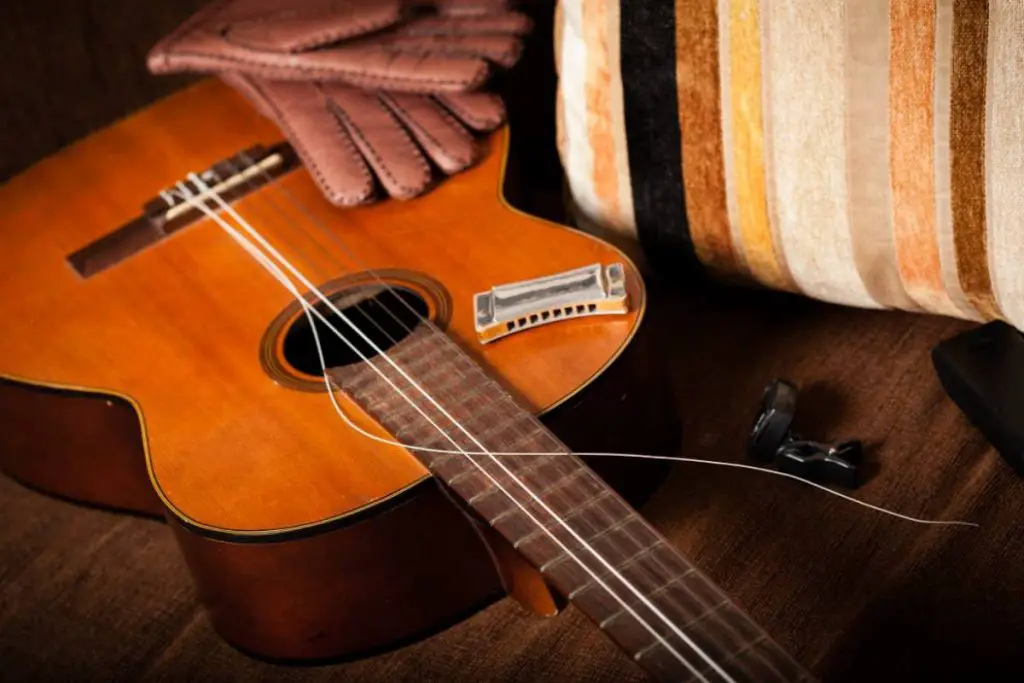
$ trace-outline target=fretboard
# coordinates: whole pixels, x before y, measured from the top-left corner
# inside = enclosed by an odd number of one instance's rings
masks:
[[[675,681],[787,682],[813,680],[785,651],[587,466],[440,331],[422,325],[387,354],[392,361],[425,392],[421,393],[385,358],[330,370],[331,377],[348,395],[403,443],[460,453],[412,452],[503,536],[561,592],[656,680]],[[480,451],[515,455],[483,455]]]

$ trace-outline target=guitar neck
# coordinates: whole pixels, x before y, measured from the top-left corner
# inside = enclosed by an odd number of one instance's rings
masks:
[[[657,681],[803,681],[812,679],[786,652],[586,465],[440,331],[422,325],[387,354],[394,365],[383,359],[329,370],[331,377],[350,397],[404,443],[451,453],[416,450],[413,454],[501,534],[562,593]]]

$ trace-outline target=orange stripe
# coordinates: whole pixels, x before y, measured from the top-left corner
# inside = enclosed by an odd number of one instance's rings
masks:
[[[951,94],[951,127],[950,131],[952,212],[958,268],[963,289],[968,301],[986,317],[993,318],[1000,316],[994,296],[987,254],[985,168],[985,145],[988,15],[988,0],[979,0],[975,2],[954,2],[953,33],[953,60]]]
[[[583,0],[582,8],[584,40],[587,45],[587,60],[585,86],[588,138],[593,155],[592,176],[593,190],[602,208],[602,216],[614,220],[621,215],[619,195],[619,176],[615,157],[616,149],[610,110],[611,76],[608,66],[607,6],[604,0]]]
[[[766,177],[762,102],[761,33],[758,0],[733,0],[730,7],[729,26],[730,104],[732,121],[734,177],[730,179],[735,185],[742,244],[748,266],[753,278],[769,287],[792,291],[796,289],[781,252],[774,240],[769,218],[766,190]]]
[[[727,214],[721,124],[721,100],[719,76],[717,0],[676,0],[676,51],[678,110],[682,140],[682,163],[686,203],[691,235],[698,258],[712,271],[722,275],[735,273],[740,266],[732,242]]]
[[[932,0],[906,0],[890,4],[890,78],[889,101],[890,180],[892,191],[892,218],[898,267],[906,292],[923,308],[932,312],[956,314],[957,310],[946,293],[943,282],[935,215],[933,82],[935,71],[935,8]]]

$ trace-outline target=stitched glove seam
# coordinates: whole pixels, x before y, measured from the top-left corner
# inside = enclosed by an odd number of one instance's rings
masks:
[[[464,166],[468,166],[470,162],[469,158],[456,154],[451,154],[445,146],[428,130],[416,121],[414,117],[397,100],[383,93],[380,98],[389,106],[405,115],[403,121],[407,125],[414,128],[440,149],[444,150],[449,157]],[[472,141],[472,137],[448,114],[442,111],[441,115],[449,125],[452,131],[466,139]]]
[[[353,122],[350,116],[336,103],[331,101],[335,115],[344,120],[346,127],[364,143],[377,164],[377,168],[384,174],[400,189],[411,194],[417,192],[416,188],[407,186],[399,182],[372,144],[368,140],[358,125]],[[421,172],[421,178],[426,185],[430,179],[430,170],[428,165],[423,161],[422,157],[411,142],[407,141],[414,155],[418,159]],[[401,128],[401,122],[397,121],[394,115],[384,107],[380,107],[384,114],[392,119]]]
[[[501,120],[489,119],[485,120],[472,114],[450,98],[444,97],[443,94],[434,95],[442,104],[450,109],[458,115],[462,119],[479,128],[490,128],[499,124]]]
[[[368,21],[353,27],[343,33],[326,30],[310,37],[305,41],[297,43],[288,50],[289,54],[306,50],[317,47],[329,39],[333,42],[378,29],[393,24],[393,19],[372,22]],[[230,32],[222,37],[225,41],[239,46],[243,48],[258,51],[262,49],[230,37]],[[263,23],[270,20],[265,19],[258,23]],[[236,22],[236,25],[243,22]]]
[[[370,195],[372,187],[372,178],[360,159],[347,135],[335,117],[331,117],[342,133],[339,138],[349,154],[355,161],[363,181],[360,194],[348,194],[337,192],[327,179],[323,172],[310,153],[301,136],[297,135],[294,128],[273,101],[260,91],[268,102],[275,113],[280,126],[286,129],[287,137],[306,162],[307,169],[313,173],[321,187],[327,190],[332,197],[340,200],[344,204],[348,205],[357,204],[364,198]],[[255,84],[256,90],[261,90]]]
[[[299,65],[288,65],[287,71],[297,71],[312,75],[316,74],[333,76],[342,75],[355,80],[361,80],[371,85],[377,85],[387,82],[418,85],[433,84],[455,85],[466,86],[477,82],[481,76],[480,72],[485,71],[486,67],[478,68],[477,73],[469,79],[446,79],[415,77],[375,76],[354,72],[348,69],[324,67],[315,67]],[[199,52],[180,52],[176,55],[188,57],[195,57],[216,60],[221,60],[243,64],[261,69],[273,71],[275,67],[252,61],[245,58]],[[290,78],[285,80],[301,80]]]

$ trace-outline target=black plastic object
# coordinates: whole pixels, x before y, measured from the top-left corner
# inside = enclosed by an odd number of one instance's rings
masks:
[[[751,458],[764,462],[773,462],[778,470],[809,480],[856,489],[860,483],[859,468],[863,454],[861,441],[851,440],[832,446],[802,439],[791,432],[799,392],[794,384],[781,379],[775,379],[767,386],[762,398],[762,404],[749,439],[748,451]]]
[[[940,342],[932,351],[932,361],[945,392],[1007,462],[1019,475],[1024,476],[1024,334],[1006,323],[996,320]]]

